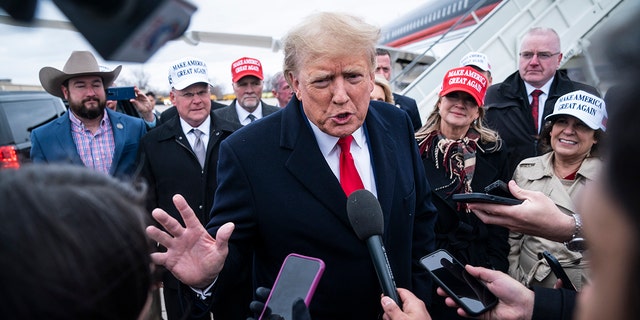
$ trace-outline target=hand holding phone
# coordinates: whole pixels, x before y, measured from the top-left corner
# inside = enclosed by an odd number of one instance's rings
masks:
[[[569,290],[577,291],[576,287],[573,284],[561,265],[557,259],[548,251],[545,251],[540,254],[546,260],[555,276],[562,281],[562,287]]]
[[[444,249],[440,249],[420,259],[421,264],[427,269],[434,280],[468,315],[475,317],[487,311],[496,305],[498,301],[497,297],[481,282],[466,271],[463,265],[448,252]]]
[[[485,186],[484,193],[478,193],[480,192],[473,193],[455,194],[451,196],[454,201],[469,203],[477,202],[498,204],[513,205],[521,204],[524,201],[514,197],[510,192],[506,183],[500,180],[497,180],[486,187]]]
[[[134,87],[132,86],[130,87],[113,87],[107,88],[106,95],[106,99],[109,100],[127,100],[134,99],[136,98],[135,91]]]
[[[276,315],[288,320],[292,319],[292,309],[296,300],[303,299],[305,304],[308,306],[314,293],[320,279],[325,268],[324,262],[320,259],[292,253],[286,257],[269,295],[266,302],[265,306],[259,319],[266,319],[267,315]]]

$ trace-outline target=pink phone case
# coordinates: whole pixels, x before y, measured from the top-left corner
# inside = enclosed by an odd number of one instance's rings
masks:
[[[265,304],[265,308],[260,316],[259,320],[263,318],[267,307],[271,308],[272,314],[277,314],[282,316],[286,319],[291,319],[291,309],[295,300],[299,298],[303,298],[306,305],[308,306],[312,298],[325,267],[324,262],[318,258],[292,253],[287,256],[284,261]]]

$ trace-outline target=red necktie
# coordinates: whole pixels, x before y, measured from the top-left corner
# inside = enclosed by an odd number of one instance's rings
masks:
[[[351,135],[343,137],[338,140],[338,144],[341,150],[339,167],[340,169],[340,183],[346,195],[349,196],[354,191],[364,189],[364,186],[356,168],[352,155],[350,152],[350,146],[353,138]]]
[[[531,110],[534,121],[534,126],[536,130],[537,134],[539,130],[538,128],[539,100],[539,96],[544,92],[538,89],[536,89],[531,93],[532,99],[531,106]]]

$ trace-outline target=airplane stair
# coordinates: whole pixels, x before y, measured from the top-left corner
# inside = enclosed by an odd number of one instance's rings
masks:
[[[504,0],[478,24],[450,51],[446,55],[439,58],[401,92],[406,95],[416,99],[423,123],[437,101],[439,88],[445,72],[453,67],[457,67],[462,56],[471,51],[478,51],[486,54],[490,59],[494,84],[502,82],[506,77],[518,69],[518,46],[523,35],[532,27],[541,26],[554,28],[561,38],[561,48],[564,55],[561,67],[569,60],[581,54],[585,45],[583,38],[597,29],[614,9],[620,11],[624,10],[623,2],[631,3],[635,0],[519,0]]]

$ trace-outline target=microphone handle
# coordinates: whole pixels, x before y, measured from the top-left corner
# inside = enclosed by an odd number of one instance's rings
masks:
[[[388,296],[396,302],[396,304],[402,308],[402,305],[398,295],[392,271],[387,257],[385,248],[379,235],[375,235],[367,238],[367,245],[384,295]]]

